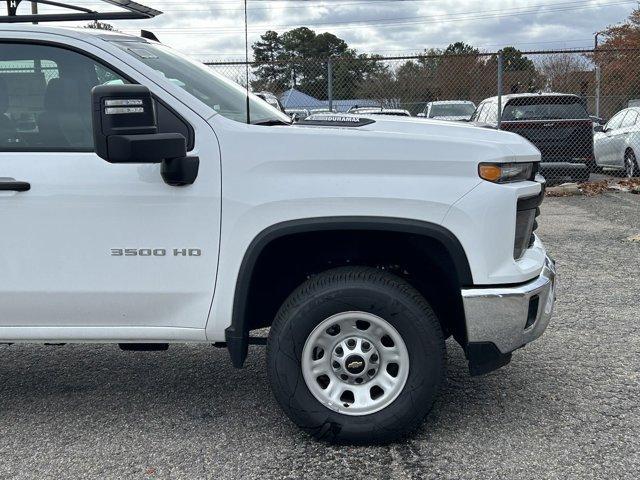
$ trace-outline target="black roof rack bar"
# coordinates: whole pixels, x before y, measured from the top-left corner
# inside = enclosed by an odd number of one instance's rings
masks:
[[[103,12],[98,12],[78,6],[49,0],[37,0],[40,3],[65,8],[74,11],[66,13],[45,14],[15,15],[16,6],[23,0],[7,0],[7,6],[10,14],[6,16],[0,16],[0,23],[19,23],[42,22],[85,21],[147,19],[160,15],[162,12],[129,0],[101,0],[106,3],[120,7],[125,11]],[[26,0],[31,2],[36,0]]]
[[[61,7],[73,10],[80,11],[88,13],[93,13],[96,11],[78,6],[59,2],[51,0],[37,0],[37,3]],[[30,1],[32,0],[27,0]]]

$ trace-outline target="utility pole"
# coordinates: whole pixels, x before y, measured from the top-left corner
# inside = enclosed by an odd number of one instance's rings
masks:
[[[504,53],[502,49],[498,53],[498,64],[497,81],[498,85],[497,100],[498,105],[497,108],[497,128],[501,130],[502,106],[503,85],[504,67]]]
[[[328,93],[327,91],[329,111],[333,113],[333,69],[332,60],[330,57],[327,62],[327,85]]]
[[[599,35],[603,34],[605,32],[600,31],[599,32],[595,32],[594,37],[594,48],[596,51],[599,45]]]
[[[40,74],[42,71],[42,63],[41,59],[35,59],[34,62],[34,69],[36,73]],[[31,1],[31,11],[32,15],[37,15],[38,13],[38,3],[35,1]],[[37,21],[33,21],[34,26],[35,25],[39,24],[38,23]]]
[[[595,113],[596,117],[600,117],[601,89],[601,71],[600,67],[597,62],[597,52],[599,45],[598,41],[601,34],[606,33],[602,31],[599,31],[594,34],[594,59],[596,60],[595,73],[595,80],[596,84],[595,91]]]

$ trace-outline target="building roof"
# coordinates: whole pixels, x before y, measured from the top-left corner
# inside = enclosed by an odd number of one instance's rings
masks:
[[[284,108],[320,108],[325,107],[327,103],[293,88],[287,90],[280,95],[280,100]]]
[[[329,100],[320,100],[291,87],[280,95],[280,101],[286,109],[296,108],[309,109],[316,109],[321,108],[328,109],[329,105]],[[332,104],[334,110],[343,112],[353,107],[380,107],[381,105],[379,101],[368,99],[335,99]]]

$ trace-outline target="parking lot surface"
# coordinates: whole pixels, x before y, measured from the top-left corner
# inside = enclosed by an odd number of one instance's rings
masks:
[[[514,354],[511,365],[483,377],[469,378],[463,352],[454,342],[448,342],[448,378],[437,404],[418,434],[402,443],[383,447],[336,447],[313,441],[284,418],[269,392],[264,366],[264,350],[253,346],[245,370],[232,369],[226,351],[207,346],[175,346],[161,353],[122,352],[115,346],[0,346],[0,478],[410,478],[459,479],[519,478],[564,479],[636,478],[640,468],[640,243],[629,239],[640,232],[640,195],[609,193],[596,197],[547,198],[544,205],[539,234],[558,263],[560,281],[556,314],[544,337]]]

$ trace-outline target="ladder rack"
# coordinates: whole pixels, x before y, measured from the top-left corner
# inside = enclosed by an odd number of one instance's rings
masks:
[[[129,0],[101,0],[108,4],[122,8],[119,11],[99,12],[69,3],[65,3],[51,0],[6,0],[8,14],[5,16],[0,16],[0,23],[20,23],[43,22],[80,21],[125,20],[153,18],[163,13],[162,12]],[[71,12],[49,14],[36,14],[18,15],[17,12],[18,7],[22,1],[53,6],[64,8]]]

